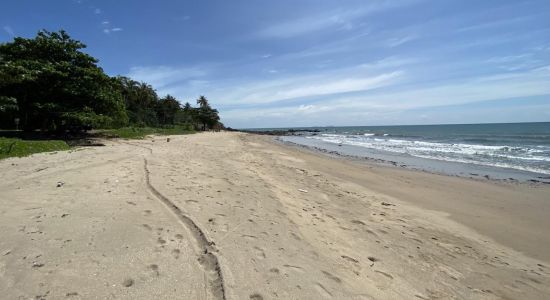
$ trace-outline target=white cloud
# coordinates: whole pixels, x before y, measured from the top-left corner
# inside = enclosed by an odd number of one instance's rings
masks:
[[[523,22],[529,20],[533,18],[533,16],[524,16],[522,17],[510,18],[487,22],[459,28],[456,32],[467,32],[471,31],[487,29],[503,27],[513,24]]]
[[[141,67],[131,68],[130,77],[148,82],[158,89],[161,95],[168,93],[183,101],[191,101],[201,94],[205,94],[218,107],[222,107],[221,116],[226,125],[236,127],[271,126],[298,126],[364,124],[366,120],[380,123],[399,123],[404,111],[450,105],[462,105],[486,100],[533,96],[550,94],[550,85],[545,84],[550,80],[550,65],[522,72],[504,73],[462,80],[456,79],[445,83],[435,82],[433,86],[419,85],[409,85],[415,74],[413,69],[405,73],[400,67],[417,61],[401,57],[389,57],[375,62],[328,72],[290,76],[286,75],[271,79],[259,79],[245,78],[238,80],[206,80],[209,74],[215,74],[221,71],[211,70],[208,74],[203,68]],[[407,122],[413,122],[414,118],[407,114]],[[430,122],[431,115],[425,122]]]
[[[118,32],[123,31],[123,29],[119,27],[112,27],[109,21],[103,21],[102,24],[103,28],[103,32],[106,34],[109,34],[113,32]]]
[[[544,84],[550,80],[550,68],[539,68],[526,72],[508,73],[497,75],[478,77],[462,82],[443,84],[434,87],[410,88],[399,91],[376,93],[353,97],[344,97],[333,100],[332,104],[359,109],[363,107],[367,109],[377,108],[392,109],[408,109],[446,105],[458,105],[487,100],[534,96],[550,94],[550,85]]]
[[[10,36],[12,37],[16,35],[15,34],[13,30],[10,26],[6,25],[4,27],[3,25],[3,30]]]
[[[315,105],[309,104],[311,105],[301,105],[297,108],[297,112],[299,113],[306,114],[315,114],[331,110],[332,109],[328,106],[321,106]]]
[[[318,14],[270,25],[260,30],[257,34],[258,37],[265,38],[290,38],[329,29],[342,30],[350,30],[354,28],[353,22],[357,19],[368,15],[372,13],[407,5],[416,1],[410,0],[402,0],[400,1],[372,1],[355,9],[349,10],[339,10],[328,12],[318,13]]]
[[[289,103],[267,108],[237,108],[229,110],[222,110],[222,116],[227,125],[236,127],[275,126],[355,125],[361,125],[378,123],[395,124],[401,124],[405,122],[432,122],[437,119],[437,122],[443,122],[444,118],[439,116],[429,116],[425,119],[404,112],[412,110],[423,110],[441,106],[462,105],[490,100],[515,98],[546,95],[550,95],[550,85],[546,84],[550,79],[550,65],[525,72],[507,73],[496,75],[479,77],[460,82],[453,82],[432,87],[406,87],[396,90],[367,91],[358,95],[349,96],[345,94],[336,94],[329,97],[319,97],[314,104],[297,104]],[[497,103],[494,109],[498,109]]]
[[[98,8],[95,8],[94,11],[95,14],[101,14],[102,12],[102,10]]]
[[[292,87],[275,92],[276,99],[273,100],[285,99],[289,99],[325,95],[344,93],[350,92],[365,91],[381,87],[388,85],[404,73],[400,71],[394,71],[396,72],[387,73],[372,77],[351,77],[339,79],[333,79],[317,82],[298,83]]]
[[[222,99],[223,102],[234,105],[247,104],[267,104],[282,101],[295,101],[299,98],[324,96],[344,93],[366,91],[391,85],[396,83],[402,75],[403,71],[395,71],[373,75],[357,67],[339,70],[336,72],[328,72],[311,75],[285,76],[278,78],[259,80],[251,80],[246,83],[240,82],[229,82],[225,85],[209,92],[214,98]]]
[[[310,73],[294,75],[289,75],[285,72],[279,76],[265,79],[250,79],[243,82],[232,82],[226,83],[227,87],[221,86],[218,91],[212,93],[230,103],[268,103],[297,98],[310,97],[371,90],[396,84],[403,79],[405,72],[401,67],[419,61],[414,59],[393,56],[369,63],[338,69],[321,69]]]
[[[525,53],[523,54],[508,56],[501,56],[493,57],[487,60],[488,63],[506,63],[515,62],[519,60],[522,60],[528,57],[532,56],[533,55],[529,53]]]
[[[392,38],[386,41],[387,46],[391,48],[399,46],[414,40],[418,39],[418,36],[416,35],[409,35],[405,36],[396,38]]]
[[[317,16],[294,20],[283,23],[270,26],[260,31],[258,35],[262,37],[271,38],[289,38],[313,32],[333,26],[342,24],[342,17],[336,15],[332,16]]]
[[[182,84],[182,82],[199,78],[205,76],[207,73],[206,68],[183,67],[179,68],[164,66],[150,66],[146,67],[140,66],[130,68],[128,76],[135,80],[143,81],[153,86],[158,89],[163,89],[175,84]]]
[[[305,111],[315,108],[315,106],[313,105],[300,105],[298,108],[299,111]]]
[[[267,104],[282,101],[294,101],[299,98],[324,96],[336,94],[367,91],[396,84],[403,78],[404,71],[396,68],[410,60],[394,57],[390,57],[371,64],[365,64],[333,70],[317,70],[302,74],[294,75],[289,75],[285,72],[281,73],[275,69],[265,69],[261,71],[264,75],[259,78],[220,79],[216,80],[209,80],[213,83],[207,86],[203,85],[191,84],[191,80],[204,80],[208,74],[222,74],[226,68],[233,68],[233,66],[224,66],[182,67],[178,68],[165,66],[135,67],[130,70],[127,76],[149,83],[159,90],[160,94],[169,93],[179,98],[188,98],[200,93],[206,93],[221,104],[236,105]]]

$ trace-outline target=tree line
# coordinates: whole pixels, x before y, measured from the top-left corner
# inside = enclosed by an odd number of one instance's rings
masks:
[[[40,129],[46,131],[88,130],[94,128],[115,128],[127,126],[154,127],[161,127],[179,125],[198,130],[204,130],[223,127],[217,112],[203,95],[197,99],[197,108],[188,103],[182,106],[176,98],[170,95],[160,98],[151,85],[122,76],[110,77],[99,67],[97,59],[82,51],[87,46],[79,41],[71,38],[65,31],[51,32],[42,29],[34,38],[17,37],[11,42],[0,44],[0,128],[12,129],[16,127],[30,131]]]

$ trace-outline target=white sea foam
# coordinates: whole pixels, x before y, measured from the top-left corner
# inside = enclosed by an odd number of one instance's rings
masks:
[[[525,147],[504,145],[489,145],[458,143],[451,143],[389,138],[384,138],[371,133],[360,135],[323,134],[309,137],[331,143],[357,146],[372,149],[396,153],[407,154],[418,157],[448,161],[472,163],[482,165],[502,167],[547,174],[550,174],[550,147],[542,146]]]

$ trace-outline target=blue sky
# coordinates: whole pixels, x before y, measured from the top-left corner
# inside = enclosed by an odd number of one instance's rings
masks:
[[[374,0],[348,1],[299,0],[165,1],[19,0],[0,3],[0,42],[10,41],[14,36],[32,37],[39,29],[57,30],[62,28],[88,45],[86,51],[100,60],[100,65],[110,75],[125,75],[153,84],[160,96],[170,93],[183,102],[192,102],[202,93],[219,109],[224,123],[235,128],[340,125],[375,125],[550,121],[550,1],[462,0]]]

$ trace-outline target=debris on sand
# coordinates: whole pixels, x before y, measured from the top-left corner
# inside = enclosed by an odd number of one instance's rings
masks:
[[[129,287],[133,285],[134,284],[134,280],[130,278],[128,278],[124,280],[122,284],[123,284],[124,287]]]

